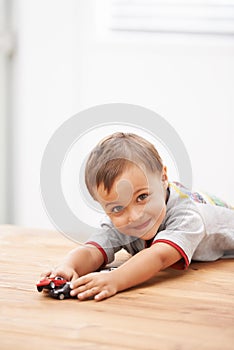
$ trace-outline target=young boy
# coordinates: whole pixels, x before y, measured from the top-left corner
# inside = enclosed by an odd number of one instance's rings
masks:
[[[111,296],[126,289],[139,284],[155,276],[158,272],[171,266],[182,269],[187,268],[192,259],[200,261],[212,261],[222,257],[234,255],[234,210],[219,200],[195,193],[190,192],[179,183],[168,183],[167,170],[154,146],[144,139],[134,134],[115,133],[99,143],[91,153],[86,165],[85,178],[87,187],[92,197],[99,202],[107,215],[107,219],[102,225],[102,229],[92,235],[89,241],[73,250],[66,256],[63,262],[52,271],[46,272],[43,276],[60,276],[72,281],[71,288],[71,295],[76,296],[81,300],[91,297],[98,301]],[[133,256],[117,269],[107,273],[92,272],[113,261],[115,253],[122,248],[127,250]]]

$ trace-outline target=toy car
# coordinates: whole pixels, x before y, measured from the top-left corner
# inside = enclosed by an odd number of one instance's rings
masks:
[[[52,290],[53,289],[57,287],[60,287],[67,283],[67,281],[61,277],[57,277],[53,278],[45,278],[39,281],[36,285],[38,292],[40,292],[44,289]]]
[[[71,289],[70,287],[70,283],[72,282],[69,282],[65,279],[61,277],[58,276],[54,278],[45,278],[38,282],[36,285],[38,292],[40,292],[44,289],[47,289],[49,293],[49,296],[62,300],[68,298],[73,298],[70,294]],[[98,272],[108,272],[113,270],[117,268],[115,267],[107,267],[102,269]]]
[[[65,284],[59,287],[56,287],[50,290],[49,291],[49,295],[54,298],[56,298],[62,300],[66,298],[71,298],[70,292],[71,290],[70,286],[70,282],[66,282]]]

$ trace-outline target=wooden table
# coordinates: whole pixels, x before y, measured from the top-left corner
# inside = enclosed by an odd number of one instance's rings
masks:
[[[9,226],[0,226],[0,232],[1,254],[0,293],[0,349],[89,349],[101,350],[118,349],[171,350],[210,349],[215,350],[234,349],[234,260],[228,260],[209,263],[192,263],[186,273],[169,269],[161,273],[151,281],[140,286],[118,294],[112,298],[99,302],[91,300],[81,302],[75,299],[69,299],[61,301],[49,297],[37,292],[35,286],[41,272],[57,263],[76,244],[57,232]],[[125,255],[120,255],[119,259],[125,259]]]

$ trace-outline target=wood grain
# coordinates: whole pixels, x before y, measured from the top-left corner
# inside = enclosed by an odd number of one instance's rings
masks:
[[[208,263],[192,263],[186,273],[169,269],[161,273],[155,278],[137,288],[133,288],[104,301],[98,302],[91,300],[82,302],[75,299],[56,300],[36,291],[35,284],[39,277],[41,272],[56,264],[76,244],[57,232],[9,226],[0,226],[1,257],[0,263],[0,349],[96,349],[140,349],[181,350],[198,349],[207,350],[234,349],[234,260],[219,261]],[[129,257],[122,252],[118,256],[115,266]]]

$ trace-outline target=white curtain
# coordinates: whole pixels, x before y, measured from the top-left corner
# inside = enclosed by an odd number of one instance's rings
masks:
[[[10,37],[7,31],[7,6],[9,3],[9,1],[7,5],[7,0],[0,0],[0,224],[7,223],[8,199],[7,200],[8,191],[7,191],[9,175],[7,172],[8,153],[7,148],[8,137],[7,122],[8,96],[8,62],[11,49]]]

